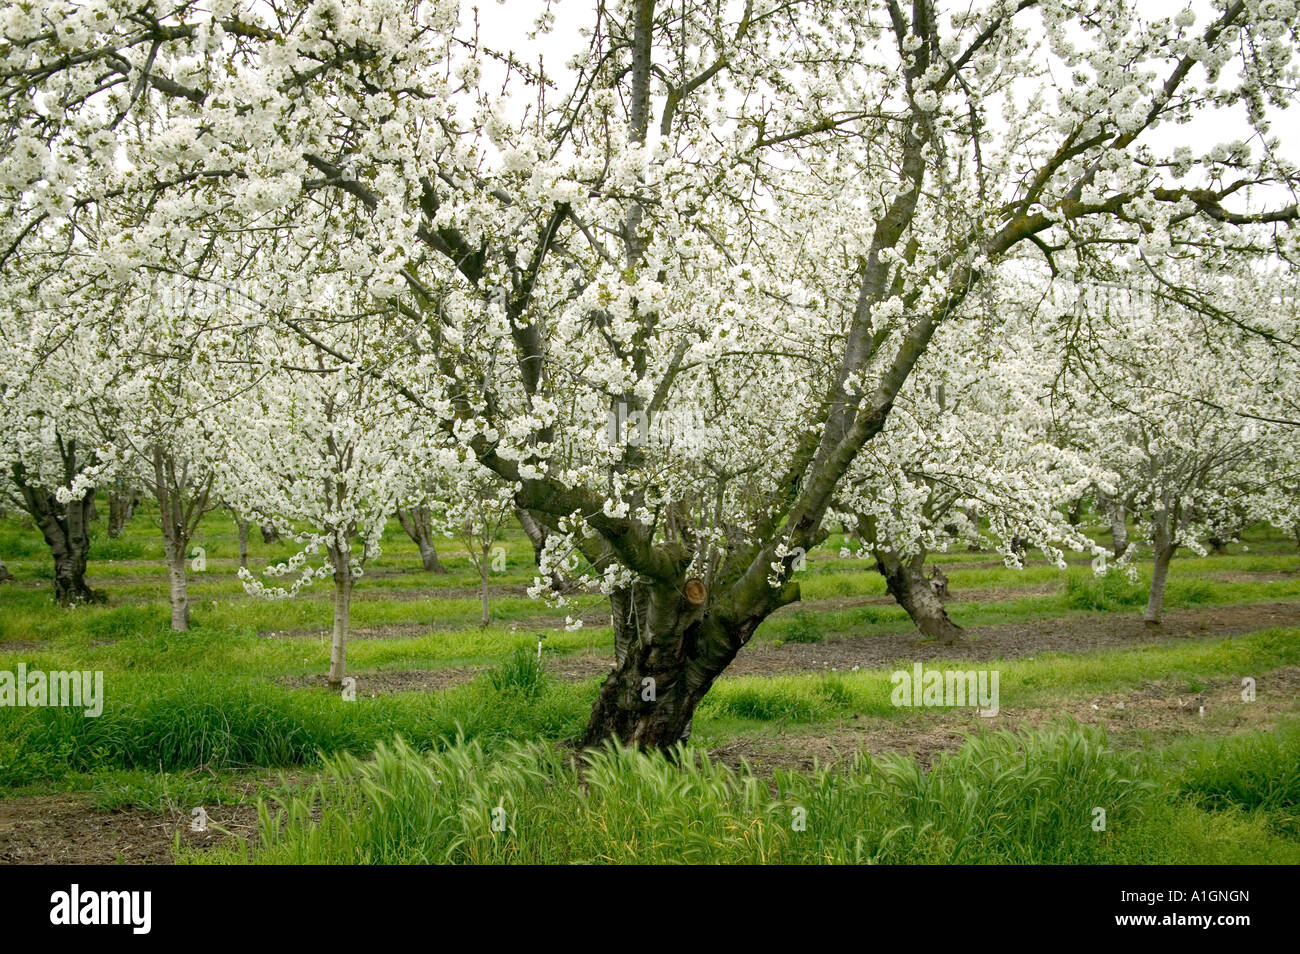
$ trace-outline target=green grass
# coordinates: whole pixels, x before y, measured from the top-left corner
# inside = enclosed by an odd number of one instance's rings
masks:
[[[924,730],[936,713],[892,706],[889,667],[719,679],[695,716],[691,746],[672,761],[613,748],[577,761],[563,743],[581,732],[600,680],[558,681],[546,671],[562,655],[613,654],[608,625],[563,631],[573,607],[553,608],[518,594],[534,572],[531,547],[517,528],[506,535],[507,570],[493,576],[492,625],[480,629],[477,579],[468,557],[449,539],[438,545],[447,576],[423,573],[415,547],[393,522],[356,592],[353,626],[347,661],[353,674],[474,666],[485,671],[455,688],[345,699],[322,688],[290,688],[284,677],[318,676],[328,665],[330,605],[324,589],[281,603],[249,598],[236,578],[237,529],[226,514],[209,515],[195,543],[206,550],[207,570],[191,575],[192,630],[170,632],[160,534],[147,503],[118,540],[94,534],[88,582],[108,593],[108,603],[63,611],[51,604],[48,550],[38,534],[14,517],[0,517],[0,554],[21,583],[0,587],[0,668],[95,669],[105,672],[106,708],[97,720],[57,709],[0,709],[0,797],[84,790],[98,807],[166,812],[246,800],[250,788],[284,803],[283,827],[268,813],[255,843],[182,856],[188,861],[774,862],[1167,863],[1299,862],[1300,723],[1241,736],[1227,710],[1167,733],[1136,731],[1112,742],[1074,726],[1010,737],[992,721],[959,752],[939,756],[928,769],[909,759],[859,756],[805,772],[729,767],[704,753],[748,737],[783,740],[791,754],[866,715],[901,733]],[[1214,683],[1300,665],[1300,630],[1272,628],[1225,639],[1190,639],[969,663],[959,649],[927,668],[997,669],[1002,708],[1050,710],[1157,682],[1193,694]],[[1064,571],[1031,556],[1023,569],[1006,568],[994,553],[960,550],[936,556],[958,597],[949,614],[965,627],[1138,615],[1149,587],[1150,561],[1137,561],[1135,581],[1119,571],[1098,578],[1081,556]],[[793,658],[806,644],[914,631],[868,561],[839,558],[836,534],[800,574],[804,601],[762,624],[754,641],[784,644]],[[1254,527],[1225,554],[1202,558],[1179,552],[1171,573],[1166,605],[1183,609],[1300,599],[1300,567],[1293,541]],[[253,528],[249,564],[254,570],[293,554],[292,543],[265,544]],[[507,831],[490,828],[495,807],[506,808]],[[1096,807],[1106,808],[1106,832],[1091,828]],[[282,771],[298,779],[289,790],[268,779]],[[794,828],[795,809],[806,810],[807,827]],[[595,595],[580,606],[605,608]]]
[[[1180,863],[1207,847],[1216,860],[1239,860],[1251,850],[1293,863],[1300,858],[1300,845],[1273,845],[1266,830],[1239,815],[1206,812],[1170,794],[1167,779],[1142,775],[1137,760],[1109,750],[1098,733],[1067,726],[1047,732],[984,734],[925,770],[903,757],[861,757],[845,768],[798,773],[778,771],[770,784],[747,768],[733,769],[693,749],[678,749],[673,760],[615,747],[585,754],[578,762],[549,747],[522,743],[493,754],[466,740],[434,753],[419,753],[401,740],[379,747],[369,761],[346,755],[331,759],[320,782],[276,808],[262,807],[259,839],[206,857],[184,852],[183,860],[292,864],[521,863],[756,864],[761,863],[1060,864],[1112,862],[1141,850],[1148,861]],[[1188,837],[1184,841],[1158,840],[1171,826]]]
[[[1177,784],[1180,791],[1190,794],[1199,805],[1213,809],[1238,809],[1250,813],[1267,815],[1276,826],[1294,835],[1300,835],[1300,723],[1292,723],[1271,734],[1256,733],[1224,739],[1212,744],[1201,744],[1184,756],[1178,769]]]

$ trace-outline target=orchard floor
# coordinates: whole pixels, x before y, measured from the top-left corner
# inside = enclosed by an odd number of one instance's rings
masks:
[[[343,702],[326,684],[330,595],[319,588],[290,601],[268,602],[246,595],[236,578],[234,525],[223,514],[210,515],[200,535],[206,567],[192,576],[193,629],[184,635],[168,632],[166,580],[156,522],[144,511],[115,540],[96,538],[88,578],[108,601],[66,612],[51,603],[49,562],[39,535],[12,516],[0,520],[0,554],[17,580],[0,586],[0,667],[103,670],[107,710],[102,727],[45,725],[43,715],[0,709],[0,863],[167,863],[231,849],[257,851],[259,798],[271,805],[317,778],[320,751],[365,752],[392,734],[422,734],[434,748],[457,731],[495,746],[515,739],[569,746],[609,666],[612,641],[607,608],[596,595],[556,608],[527,598],[532,552],[517,531],[503,539],[506,569],[491,580],[491,625],[480,627],[481,597],[466,551],[450,538],[439,546],[446,576],[421,572],[414,546],[392,525],[354,600],[349,672],[356,678],[357,703]],[[762,775],[846,763],[859,753],[910,755],[922,768],[988,731],[1049,729],[1066,721],[1103,730],[1112,749],[1142,754],[1172,768],[1228,738],[1285,733],[1300,725],[1300,560],[1292,541],[1258,527],[1220,555],[1176,558],[1163,623],[1151,628],[1140,620],[1149,564],[1138,561],[1135,582],[1117,573],[1099,580],[1081,556],[1065,571],[1029,557],[1023,569],[1009,569],[992,554],[961,551],[935,557],[950,579],[949,613],[966,631],[962,645],[944,646],[920,639],[867,561],[838,557],[841,539],[811,555],[802,585],[804,600],[763,624],[697,714],[692,743],[718,761]],[[900,708],[890,704],[891,673],[917,663],[952,669],[995,669],[1003,675],[999,713],[986,719],[970,708]],[[1263,808],[1242,803],[1269,851],[1300,860],[1293,804],[1285,799]],[[274,716],[280,700],[296,714],[291,742],[271,738],[278,721],[238,725],[235,699],[247,694]],[[543,673],[525,695],[511,695],[509,660],[540,653]],[[250,568],[289,557],[294,548],[253,540]],[[145,718],[176,704],[175,731]],[[196,806],[207,814],[206,831],[190,829]],[[567,630],[566,616],[583,620],[582,629]],[[215,748],[207,734],[226,733]]]

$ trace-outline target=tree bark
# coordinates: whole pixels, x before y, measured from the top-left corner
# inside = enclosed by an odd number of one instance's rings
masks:
[[[247,568],[249,535],[250,522],[246,518],[237,517],[239,549],[239,566],[242,570]]]
[[[24,468],[18,464],[12,472],[25,509],[35,522],[50,549],[54,564],[54,585],[56,601],[65,606],[104,601],[103,595],[91,589],[85,582],[89,545],[89,528],[95,493],[93,489],[65,505],[59,502],[54,493],[26,484]]]
[[[398,508],[396,515],[403,529],[419,549],[424,570],[431,573],[445,574],[449,571],[440,563],[433,542],[432,516],[426,507],[418,506],[411,508]]]
[[[190,624],[186,562],[190,543],[200,518],[208,509],[210,483],[194,486],[189,479],[187,466],[180,464],[159,445],[152,451],[154,460],[152,491],[158,506],[168,572],[172,631],[188,631]]]
[[[184,547],[178,548],[173,544],[169,543],[165,545],[168,567],[171,625],[172,631],[183,632],[189,629],[190,619],[187,589],[186,554]]]
[[[1067,511],[1067,520],[1070,526],[1077,527],[1080,523],[1082,519],[1082,515],[1085,499],[1081,496],[1072,502]]]
[[[346,666],[346,646],[350,628],[350,601],[353,583],[350,568],[345,561],[341,561],[336,558],[334,575],[335,589],[330,665],[327,678],[328,685],[333,688],[341,688]]]
[[[907,613],[920,631],[927,636],[947,646],[963,641],[963,629],[951,621],[931,581],[925,577],[923,570],[925,555],[921,554],[905,562],[888,550],[877,549],[875,553],[878,569],[884,578],[889,593]]]
[[[108,493],[109,519],[107,533],[110,538],[118,538],[124,530],[126,523],[131,520],[139,501],[139,496],[132,490],[120,487]]]
[[[1127,510],[1123,504],[1115,503],[1109,509],[1108,515],[1112,534],[1112,549],[1117,560],[1127,551],[1130,542],[1127,525]]]
[[[768,593],[762,601],[741,612],[731,607],[725,615],[718,605],[691,606],[684,597],[685,579],[675,584],[638,581],[629,588],[615,592],[610,601],[614,614],[616,665],[602,685],[581,744],[588,748],[614,738],[627,745],[664,750],[689,737],[693,714],[706,693],[765,618],[779,606],[797,599],[797,588]]]
[[[1153,516],[1153,578],[1144,615],[1144,621],[1147,625],[1156,626],[1160,624],[1169,567],[1174,553],[1177,548],[1171,526],[1170,516],[1164,511],[1158,509]]]
[[[481,600],[481,627],[486,628],[490,625],[491,619],[489,588],[489,574],[490,544],[484,544],[481,549],[479,561]]]
[[[260,530],[264,543],[269,544],[277,544],[281,542],[281,538],[278,532],[272,524],[268,523],[261,523]]]

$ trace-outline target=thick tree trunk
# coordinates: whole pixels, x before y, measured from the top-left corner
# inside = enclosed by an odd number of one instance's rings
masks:
[[[924,635],[946,645],[958,643],[963,640],[963,630],[950,620],[931,580],[926,578],[923,571],[924,553],[905,563],[890,551],[877,550],[875,554],[879,571],[885,580],[888,591],[905,611]]]
[[[335,689],[341,687],[346,665],[346,646],[350,628],[350,603],[353,581],[350,570],[346,563],[340,568],[336,559],[336,569],[334,574],[335,590],[330,664],[327,680],[328,684]]]
[[[616,664],[601,688],[581,744],[590,747],[614,738],[627,745],[664,750],[689,737],[694,711],[717,677],[723,672],[760,623],[777,605],[775,600],[742,619],[728,624],[704,607],[690,605],[683,594],[683,585],[638,582],[630,588],[618,591],[610,598],[614,617]]]
[[[89,544],[89,524],[93,511],[94,489],[88,490],[82,497],[62,505],[53,493],[26,484],[23,471],[20,465],[14,469],[15,481],[21,493],[24,508],[36,523],[50,549],[54,564],[54,585],[56,601],[65,606],[103,601],[103,596],[89,587],[85,581]]]
[[[242,570],[247,568],[249,535],[250,522],[246,519],[237,517],[239,549],[239,566]]]
[[[264,543],[269,544],[277,544],[281,542],[281,538],[278,532],[272,524],[268,523],[261,523],[260,530]]]
[[[432,517],[427,508],[426,507],[400,508],[395,512],[399,522],[407,534],[418,547],[424,569],[428,572],[443,574],[449,572],[439,561],[433,541]]]
[[[440,562],[434,546],[431,541],[423,540],[417,542],[424,571],[440,574],[445,574],[449,572]]]
[[[109,538],[116,538],[120,536],[126,525],[132,518],[140,497],[133,491],[120,487],[109,492],[108,499],[109,511],[108,534]]]

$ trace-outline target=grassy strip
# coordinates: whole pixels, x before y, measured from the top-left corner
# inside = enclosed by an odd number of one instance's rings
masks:
[[[461,741],[442,751],[422,755],[401,741],[379,747],[368,762],[346,755],[329,760],[323,778],[304,793],[284,797],[281,810],[262,807],[260,841],[203,855],[181,851],[182,861],[286,864],[521,863],[981,863],[1103,863],[1139,859],[1147,863],[1300,861],[1300,843],[1277,837],[1265,815],[1204,810],[1165,773],[1145,773],[1138,759],[1109,750],[1098,733],[1070,725],[1058,731],[983,735],[922,771],[911,758],[862,756],[844,769],[777,773],[771,783],[683,748],[673,761],[615,747],[584,755],[580,765],[550,747],[529,743],[490,754],[477,742]],[[1300,742],[1288,735],[1281,743],[1285,756],[1300,761]]]
[[[580,731],[596,682],[557,683],[538,667],[532,652],[520,646],[507,663],[464,686],[436,693],[405,693],[348,702],[329,692],[285,689],[237,676],[121,672],[107,682],[104,712],[88,719],[77,709],[8,709],[0,723],[0,785],[18,785],[67,772],[111,768],[138,768],[165,771],[196,767],[283,766],[315,761],[319,753],[361,752],[399,733],[423,748],[445,745],[458,731],[492,745],[509,738],[559,740]],[[1001,706],[1021,706],[1061,691],[1085,692],[1145,682],[1154,671],[1166,678],[1202,679],[1219,675],[1258,674],[1300,660],[1300,630],[1274,629],[1231,640],[1151,646],[1079,656],[1048,654],[1029,659],[977,664],[999,671]],[[741,722],[817,722],[858,712],[902,719],[914,710],[893,707],[888,670],[720,680],[701,706],[696,722],[697,740],[735,733]],[[956,660],[927,663],[927,669],[972,668]]]

